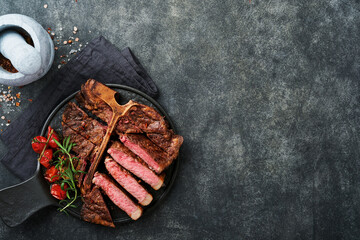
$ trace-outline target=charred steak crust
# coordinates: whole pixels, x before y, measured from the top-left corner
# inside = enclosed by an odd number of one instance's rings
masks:
[[[98,117],[105,122],[108,123],[111,121],[112,113],[111,107],[107,105],[104,101],[99,98],[92,93],[92,89],[94,86],[96,82],[94,79],[89,79],[86,83],[81,86],[81,90],[80,91],[75,97],[76,100],[81,106],[90,111],[96,116]]]
[[[163,150],[169,155],[170,159],[176,159],[178,156],[180,148],[183,142],[183,137],[179,135],[165,134],[152,133],[148,133],[147,136],[149,139]]]
[[[109,211],[106,205],[99,189],[100,188],[95,186],[92,190],[92,191],[87,194],[83,197],[84,204],[82,206],[81,212],[81,216],[83,220],[89,222],[106,226],[111,227],[115,227],[114,223],[113,222]]]
[[[64,137],[68,137],[69,135],[71,142],[77,144],[71,149],[76,153],[77,153],[80,158],[86,159],[92,152],[95,146],[94,145],[94,144],[89,141],[70,128],[66,123],[62,122],[63,135]]]
[[[106,127],[101,124],[96,120],[91,118],[79,107],[73,102],[69,102],[64,111],[62,117],[62,121],[73,130],[91,142],[95,145],[99,146],[101,143],[104,136],[106,132]]]

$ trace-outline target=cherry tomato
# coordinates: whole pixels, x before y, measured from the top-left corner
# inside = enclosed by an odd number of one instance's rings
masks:
[[[55,168],[55,166],[51,166],[50,168],[46,170],[44,177],[47,181],[52,182],[58,181],[60,178],[58,169]]]
[[[52,184],[51,189],[51,195],[60,200],[64,200],[66,197],[66,190],[68,186],[67,185],[66,183],[64,186],[64,191],[59,184]]]
[[[51,149],[46,149],[44,152],[44,153],[40,160],[40,164],[42,164],[45,168],[49,168],[50,166],[50,161],[52,160],[53,150]]]
[[[36,137],[32,139],[32,147],[35,152],[40,154],[44,148],[46,144],[47,139],[45,137],[41,136],[36,136]]]
[[[49,137],[51,130],[53,130],[53,132],[50,139],[48,144],[51,148],[55,149],[59,147],[58,146],[54,140],[54,139],[59,142],[59,138],[55,131],[50,127],[52,126],[49,126],[48,129],[48,133],[47,137]]]

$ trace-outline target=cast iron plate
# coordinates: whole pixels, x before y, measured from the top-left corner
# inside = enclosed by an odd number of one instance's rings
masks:
[[[138,90],[127,86],[115,84],[105,84],[120,93],[121,98],[120,100],[120,104],[124,104],[131,100],[153,107],[167,120],[171,128],[175,133],[174,125],[170,118],[163,108],[155,100]],[[146,184],[142,182],[141,183],[148,191],[153,196],[153,200],[151,204],[143,208],[143,216],[138,221],[144,216],[148,214],[158,206],[169,192],[174,182],[179,168],[180,161],[178,157],[167,170],[165,170],[166,176],[164,180],[164,186],[156,191]],[[75,92],[64,100],[51,112],[42,129],[41,135],[45,136],[49,125],[54,128],[60,136],[62,131],[61,124],[62,115],[66,105],[70,100],[75,102],[75,96],[77,92]],[[133,221],[127,214],[117,207],[103,194],[105,200],[112,216],[114,222],[119,223],[123,223]],[[81,207],[76,208],[70,208],[67,212],[76,217],[81,219],[80,214]],[[101,164],[98,169],[102,172],[107,172]],[[42,167],[41,171],[44,173],[45,169]],[[77,204],[81,204],[81,200],[78,200]]]

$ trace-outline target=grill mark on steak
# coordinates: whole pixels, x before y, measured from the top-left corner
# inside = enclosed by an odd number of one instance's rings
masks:
[[[153,197],[145,190],[143,186],[141,186],[135,178],[127,171],[113,160],[111,157],[107,156],[105,160],[105,166],[108,171],[115,180],[129,193],[138,200],[139,203],[144,206],[148,205],[152,201]]]
[[[106,126],[104,126],[94,119],[90,118],[86,113],[73,102],[69,102],[66,107],[62,116],[62,121],[73,130],[91,142],[95,145],[99,146],[101,143],[106,132]]]
[[[91,153],[94,148],[94,144],[93,144],[86,139],[82,136],[78,134],[67,125],[66,123],[62,122],[63,134],[64,137],[70,137],[70,140],[71,142],[77,144],[71,149],[80,156],[79,157],[86,159]]]
[[[129,215],[133,220],[137,220],[142,214],[142,208],[135,204],[122,190],[117,187],[107,175],[97,172],[96,172],[93,177],[92,182],[103,190],[113,203]]]
[[[93,154],[93,150],[95,149],[95,145],[90,142],[70,128],[68,125],[63,122],[62,121],[63,135],[65,137],[70,137],[70,141],[76,145],[71,150],[78,154],[79,160],[76,169],[78,170],[85,171],[87,166],[87,161]],[[77,182],[78,187],[80,187],[82,183],[84,177],[84,173],[80,173],[80,174],[76,176],[78,180],[78,184]]]
[[[99,189],[100,188],[95,186],[92,190],[92,191],[87,194],[83,196],[83,200],[84,204],[82,205],[81,214],[82,219],[88,222],[89,222],[102,225],[111,227],[115,227],[114,223],[113,222],[109,211],[106,205]]]
[[[165,152],[146,137],[140,134],[121,134],[120,137],[121,142],[134,153],[140,157],[143,161],[147,163],[149,167],[153,169],[155,172],[159,174],[172,163],[173,159]]]
[[[116,162],[142,180],[156,190],[160,189],[164,181],[165,173],[160,176],[156,175],[153,171],[149,169],[147,165],[137,156],[133,153],[120,142],[115,140],[110,146],[107,151],[112,157]]]

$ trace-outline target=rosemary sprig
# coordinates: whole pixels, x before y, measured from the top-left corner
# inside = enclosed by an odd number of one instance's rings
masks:
[[[70,153],[72,148],[76,144],[70,142],[70,137],[65,137],[61,145],[58,141],[54,139],[59,148],[54,154],[54,156],[58,155],[57,157],[55,168],[59,170],[60,182],[61,189],[65,191],[64,187],[66,183],[69,187],[66,189],[66,193],[67,199],[59,201],[60,204],[65,204],[64,208],[59,208],[58,210],[67,214],[66,209],[70,207],[76,208],[77,206],[73,204],[77,199],[81,197],[76,186],[76,182],[75,175],[85,172],[75,169],[73,161],[78,159],[77,157],[73,157]]]

